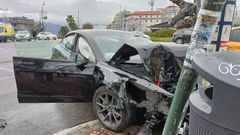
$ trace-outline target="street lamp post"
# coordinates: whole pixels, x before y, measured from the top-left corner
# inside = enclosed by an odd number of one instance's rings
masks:
[[[44,31],[44,10],[45,2],[43,0],[41,11],[41,30]]]

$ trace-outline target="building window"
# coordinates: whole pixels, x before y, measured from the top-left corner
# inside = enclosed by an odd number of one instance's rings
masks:
[[[145,20],[145,22],[148,22],[148,20]]]
[[[147,18],[147,14],[145,17]]]
[[[152,18],[152,15],[149,17]]]
[[[149,21],[152,22],[152,20]]]
[[[141,14],[139,17],[142,18]]]

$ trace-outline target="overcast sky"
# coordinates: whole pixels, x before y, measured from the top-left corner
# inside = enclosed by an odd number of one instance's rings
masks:
[[[77,22],[77,11],[80,10],[80,24],[87,22],[100,26],[105,26],[112,21],[115,14],[120,11],[120,2],[123,10],[125,9],[130,11],[145,10],[150,10],[150,6],[148,4],[148,0],[45,0],[45,4],[44,9],[47,13],[48,18],[46,22],[63,25],[66,24],[66,16],[70,14],[74,16],[74,17]],[[39,19],[39,14],[41,7],[43,1],[39,0],[1,0],[0,8],[6,8],[12,11],[12,13],[9,13],[8,16],[25,16],[36,20],[37,22]],[[155,0],[155,9],[161,7],[165,7],[173,4],[167,0]]]

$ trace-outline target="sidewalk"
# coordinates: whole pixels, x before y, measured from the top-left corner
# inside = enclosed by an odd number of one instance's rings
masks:
[[[136,126],[132,126],[128,128],[124,131],[121,133],[115,133],[111,131],[107,130],[104,128],[102,126],[99,122],[98,120],[93,120],[95,121],[92,121],[79,125],[76,126],[59,132],[54,134],[55,135],[128,135],[130,133],[134,132],[137,128]]]

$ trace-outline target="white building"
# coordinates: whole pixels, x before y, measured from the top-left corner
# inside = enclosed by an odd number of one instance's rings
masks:
[[[130,15],[131,12],[124,10],[125,11],[116,14],[111,24],[108,25],[107,28],[108,29],[123,30],[124,30],[126,26],[125,27],[125,22],[124,21],[126,17]]]
[[[165,23],[166,22],[171,22],[171,19],[177,15],[179,13],[180,9],[178,6],[168,6],[165,8],[158,8],[157,10],[161,12],[161,15]]]
[[[160,11],[135,11],[137,12],[129,13],[131,14],[127,17],[123,19],[125,20],[123,21],[125,26],[124,30],[129,31],[148,31],[151,29],[147,28],[152,25],[158,24],[163,22],[163,20],[161,16]]]

